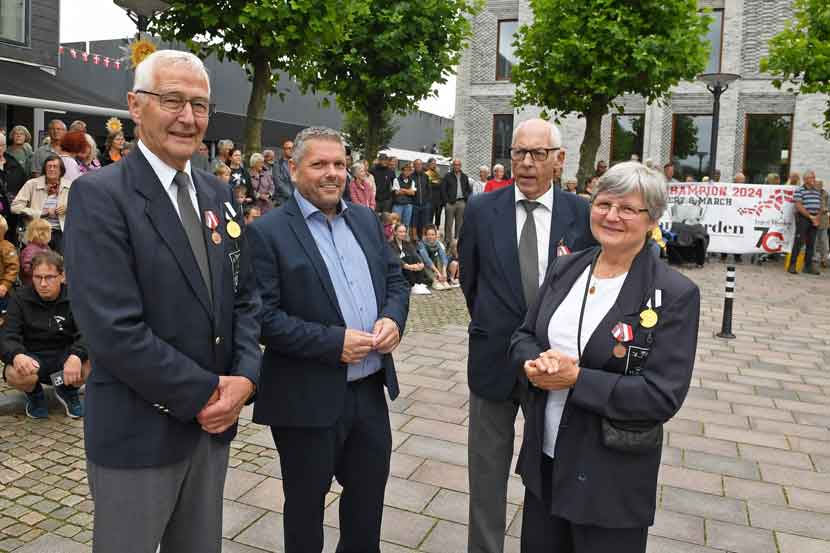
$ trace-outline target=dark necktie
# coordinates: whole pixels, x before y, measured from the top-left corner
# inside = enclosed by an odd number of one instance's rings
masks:
[[[181,221],[208,292],[208,295],[212,303],[212,291],[211,280],[204,234],[201,222],[193,205],[189,192],[190,178],[186,173],[179,171],[174,178],[174,182],[177,186],[177,200]]]
[[[538,250],[536,225],[533,212],[541,203],[529,200],[519,200],[526,213],[526,219],[521,232],[519,242],[519,259],[523,291],[527,306],[533,303],[538,293],[539,285]]]

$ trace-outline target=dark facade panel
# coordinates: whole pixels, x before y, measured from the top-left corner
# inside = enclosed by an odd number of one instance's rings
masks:
[[[0,42],[0,57],[7,58],[50,67],[57,67],[59,40],[59,0],[29,0],[29,22],[26,45],[21,46]]]

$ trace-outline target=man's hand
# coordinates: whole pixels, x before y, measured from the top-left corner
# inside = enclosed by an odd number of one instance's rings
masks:
[[[59,205],[54,211],[55,215],[60,216],[64,215],[66,213],[66,209],[67,209],[65,205]]]
[[[79,387],[83,384],[82,371],[82,360],[77,356],[73,354],[66,359],[63,368],[63,374],[64,384],[70,386]]]
[[[0,284],[0,298],[5,298],[8,292],[8,288],[4,284]]]
[[[372,348],[383,354],[389,353],[397,347],[400,341],[400,332],[396,322],[394,320],[385,317],[378,320],[375,324],[373,330],[374,339]]]
[[[254,384],[247,378],[239,376],[220,376],[218,386],[209,399],[206,406],[197,414],[197,420],[204,431],[214,434],[222,433],[234,424],[238,419],[241,410],[255,390]]]
[[[16,355],[13,360],[13,366],[22,376],[34,375],[38,373],[39,367],[39,363],[34,359],[22,353]]]
[[[349,364],[356,363],[364,359],[369,352],[373,349],[374,341],[374,335],[368,333],[352,329],[346,329],[344,337],[344,344],[340,359],[345,363]]]

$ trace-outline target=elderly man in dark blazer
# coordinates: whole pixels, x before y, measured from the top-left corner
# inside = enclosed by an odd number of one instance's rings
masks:
[[[561,253],[583,249],[594,243],[588,226],[589,206],[584,199],[565,193],[552,184],[564,161],[560,134],[554,125],[540,119],[524,121],[515,130],[511,149],[512,167],[515,184],[490,193],[473,195],[467,208],[459,245],[460,279],[471,318],[469,333],[468,381],[471,392],[469,407],[469,465],[470,499],[469,553],[499,553],[503,552],[507,485],[514,446],[514,423],[526,386],[526,378],[510,366],[507,354],[511,336],[523,321],[528,306],[536,296],[549,262]]]
[[[86,339],[93,369],[86,385],[85,441],[89,482],[95,504],[93,552],[154,553],[159,545],[162,553],[219,553],[221,547],[222,495],[229,454],[239,412],[255,391],[262,354],[258,344],[260,303],[241,226],[241,213],[228,188],[212,175],[191,167],[190,159],[202,140],[211,110],[209,79],[201,61],[190,53],[162,50],[146,58],[136,70],[134,89],[127,95],[131,115],[143,132],[137,148],[121,162],[85,175],[74,182],[68,208],[65,242],[69,294],[73,312]]]
[[[280,458],[285,499],[284,518],[285,552],[290,553],[319,553],[323,547],[323,518],[325,497],[335,476],[343,489],[340,499],[340,552],[378,552],[385,486],[388,478],[391,449],[391,431],[384,386],[393,400],[399,393],[392,352],[398,345],[408,313],[409,286],[402,274],[399,262],[385,242],[382,227],[376,215],[366,207],[341,200],[346,178],[346,156],[342,137],[331,129],[311,127],[298,133],[290,166],[296,191],[286,204],[260,218],[250,228],[253,248],[257,253],[254,264],[263,299],[262,343],[266,346],[254,421],[270,426]]]

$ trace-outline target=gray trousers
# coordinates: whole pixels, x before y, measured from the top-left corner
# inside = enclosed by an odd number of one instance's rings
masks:
[[[463,215],[466,204],[464,200],[457,200],[454,204],[445,204],[445,215],[444,228],[445,244],[448,249],[453,240],[458,238],[463,221]]]
[[[203,432],[191,457],[174,464],[145,468],[110,468],[87,462],[89,483],[95,506],[93,537],[93,553],[155,553],[160,544],[160,553],[221,553],[223,492],[229,457],[229,444],[220,442]]]
[[[469,404],[468,450],[470,492],[468,553],[503,553],[506,522],[507,487],[514,446],[514,424],[520,404],[518,398],[501,401],[493,401],[482,398],[471,392]]]

